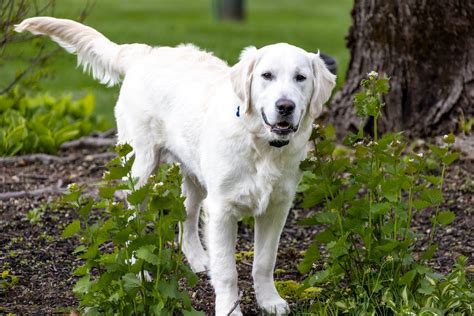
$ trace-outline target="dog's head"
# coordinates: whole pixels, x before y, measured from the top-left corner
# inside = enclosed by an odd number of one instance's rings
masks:
[[[286,145],[297,132],[303,122],[311,122],[321,113],[323,104],[327,101],[335,84],[335,76],[330,73],[319,54],[309,53],[302,49],[288,44],[280,43],[259,48],[249,47],[243,50],[239,63],[232,67],[231,74],[231,80],[234,91],[241,101],[241,111],[243,115],[253,120],[253,129],[261,130],[261,136],[268,140],[270,144],[278,147]]]

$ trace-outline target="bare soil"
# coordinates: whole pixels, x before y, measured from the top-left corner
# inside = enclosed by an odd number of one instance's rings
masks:
[[[78,262],[72,251],[77,245],[74,239],[65,240],[60,237],[63,229],[75,216],[73,210],[60,207],[56,202],[58,197],[68,184],[74,182],[86,184],[93,193],[96,188],[96,184],[102,176],[105,164],[114,155],[105,147],[79,147],[67,148],[58,154],[59,159],[50,160],[42,158],[28,160],[0,161],[0,272],[6,270],[19,277],[19,283],[10,288],[0,288],[0,314],[7,313],[38,315],[57,313],[61,314],[75,309],[78,303],[71,290],[75,280],[70,274]],[[443,207],[456,213],[456,220],[450,226],[438,229],[435,239],[439,241],[439,249],[432,262],[435,268],[442,272],[448,272],[457,256],[462,255],[468,257],[468,264],[474,264],[474,235],[473,226],[474,200],[473,159],[465,158],[450,167],[447,173],[444,190],[446,201]],[[276,279],[301,281],[304,277],[297,272],[297,265],[302,256],[302,251],[307,248],[318,228],[298,226],[297,221],[319,210],[304,210],[296,208],[291,211],[281,239],[277,263]],[[261,313],[256,305],[252,287],[251,268],[251,258],[245,258],[238,263],[239,285],[243,293],[241,305],[244,314],[253,315]],[[213,291],[205,274],[200,274],[201,281],[190,292],[195,307],[211,315],[213,310],[214,298]],[[239,230],[238,251],[252,250],[253,230],[252,226],[240,223]],[[430,209],[425,212],[416,215],[415,228],[424,234],[429,233],[430,221]],[[28,212],[37,209],[41,216],[37,223],[30,222],[27,217]],[[9,193],[21,191],[20,197],[6,198]],[[418,246],[422,250],[425,244],[421,241]],[[34,190],[49,188],[43,193]]]

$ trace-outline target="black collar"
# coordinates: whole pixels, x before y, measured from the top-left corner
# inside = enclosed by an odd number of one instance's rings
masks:
[[[269,144],[270,146],[279,148],[285,146],[289,144],[289,140],[273,140],[269,142]]]

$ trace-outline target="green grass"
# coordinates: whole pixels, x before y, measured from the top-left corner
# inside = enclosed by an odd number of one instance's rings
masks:
[[[339,63],[339,75],[338,84],[341,85],[347,66],[349,55],[344,43],[344,38],[351,23],[350,12],[353,0],[247,0],[247,19],[243,22],[218,22],[212,19],[211,0],[137,0],[133,1],[117,0],[98,0],[85,23],[97,29],[113,41],[119,43],[141,42],[153,45],[170,46],[185,42],[192,43],[212,52],[217,56],[233,64],[237,61],[241,49],[252,44],[258,47],[275,42],[287,42],[301,47],[309,51],[320,50],[335,57]],[[107,88],[76,69],[76,58],[62,51],[50,61],[50,66],[54,73],[54,78],[42,81],[42,87],[56,93],[71,93],[80,97],[89,91],[95,93],[97,100],[97,112],[105,115],[113,122],[113,106],[117,98],[119,87]],[[62,0],[57,2],[55,16],[76,19],[84,4],[84,0]],[[0,70],[6,77],[0,76],[0,87],[4,86],[4,78],[10,78],[22,64],[17,61],[0,61]],[[30,57],[34,49],[21,44],[10,47],[8,54],[21,54]]]

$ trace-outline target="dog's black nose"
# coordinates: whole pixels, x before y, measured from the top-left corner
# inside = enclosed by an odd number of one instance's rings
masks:
[[[288,116],[292,114],[295,108],[295,104],[293,101],[286,99],[278,99],[276,103],[276,107],[279,114],[283,116]]]

